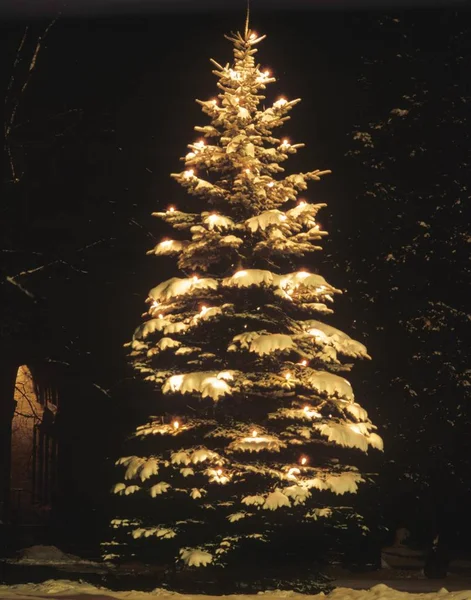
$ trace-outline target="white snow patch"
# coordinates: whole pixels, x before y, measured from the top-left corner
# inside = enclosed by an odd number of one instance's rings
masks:
[[[249,219],[245,222],[248,228],[253,232],[255,232],[259,229],[263,231],[268,227],[272,225],[277,225],[281,223],[286,220],[286,215],[282,212],[278,210],[274,209],[275,210],[269,210]]]
[[[181,558],[186,565],[191,566],[199,567],[200,566],[205,566],[211,563],[213,558],[211,554],[207,552],[197,549],[188,548],[184,548],[180,550],[180,554]]]
[[[295,348],[296,346],[291,337],[285,334],[260,334],[256,332],[247,332],[234,337],[232,341],[240,343],[240,347],[248,350],[261,356],[278,351]],[[231,344],[227,350],[234,350],[235,346]]]
[[[366,347],[361,343],[351,338],[345,333],[331,326],[316,320],[309,320],[302,323],[308,334],[312,335],[316,339],[326,344],[330,345],[339,352],[347,356],[362,358],[369,358]]]
[[[0,597],[5,600],[24,600],[34,598],[69,598],[73,595],[79,596],[84,599],[96,596],[119,600],[200,600],[215,598],[209,596],[180,594],[157,588],[151,592],[129,591],[113,591],[86,583],[82,581],[61,580],[48,580],[41,583],[32,583],[12,585],[0,585]],[[241,594],[224,596],[226,600],[259,600],[262,594],[265,600],[275,600],[285,596],[293,600],[471,600],[471,591],[467,590],[449,592],[443,588],[436,592],[426,593],[408,593],[392,589],[384,584],[380,583],[367,590],[362,589],[356,590],[340,587],[327,594],[306,595],[287,590],[281,591],[275,591],[271,590],[254,595],[245,595]],[[190,561],[190,553],[196,550],[185,549],[185,558]],[[200,555],[194,555],[193,560],[201,559]]]
[[[368,449],[368,442],[366,436],[359,431],[355,431],[345,423],[313,423],[313,427],[317,430],[324,436],[328,438],[328,441],[344,447],[357,448],[366,453]]]
[[[34,565],[71,565],[75,564],[92,565],[97,565],[97,563],[87,560],[71,554],[66,553],[54,546],[42,545],[36,545],[21,550],[19,553],[18,558],[8,561],[15,564]]]
[[[290,507],[291,503],[289,497],[283,493],[280,489],[276,489],[268,495],[263,505],[262,509],[273,511],[283,506]]]
[[[202,398],[209,397],[216,401],[222,396],[227,394],[231,394],[231,389],[225,380],[234,378],[230,372],[193,372],[184,374],[174,375],[167,379],[162,388],[163,393],[170,393],[179,392],[183,394],[195,392],[200,393]]]
[[[160,302],[168,300],[175,297],[185,295],[196,290],[207,289],[217,289],[217,282],[215,279],[207,278],[199,278],[196,276],[193,277],[185,278],[179,278],[175,277],[161,283],[149,291],[149,297],[156,302]]]
[[[341,377],[325,371],[311,371],[308,382],[314,389],[320,393],[325,393],[330,396],[335,396],[335,395],[353,402],[354,397],[351,385],[347,380]]]

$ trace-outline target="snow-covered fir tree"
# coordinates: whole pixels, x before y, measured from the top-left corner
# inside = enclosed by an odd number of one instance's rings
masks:
[[[198,102],[211,123],[195,127],[201,137],[189,144],[182,171],[171,175],[192,197],[189,212],[172,205],[154,214],[174,229],[175,236],[161,240],[149,254],[175,256],[182,275],[159,283],[148,292],[146,319],[136,330],[129,345],[133,368],[156,390],[152,416],[133,433],[136,452],[117,461],[124,471],[113,490],[117,495],[139,497],[140,514],[130,511],[113,520],[112,525],[146,544],[160,544],[158,556],[171,556],[189,566],[224,565],[232,551],[270,540],[295,526],[325,528],[328,523],[341,528],[347,519],[366,529],[348,500],[337,498],[354,494],[367,477],[353,462],[370,448],[382,449],[382,442],[364,409],[356,401],[346,375],[354,358],[369,358],[365,346],[324,321],[332,312],[333,297],[341,292],[317,273],[300,268],[300,260],[315,262],[311,254],[320,250],[319,243],[326,234],[315,220],[323,205],[299,197],[310,181],[318,181],[331,171],[317,170],[285,176],[282,164],[303,145],[276,136],[274,132],[284,125],[299,99],[278,98],[265,106],[265,89],[276,80],[269,71],[262,70],[255,60],[256,46],[265,38],[247,29],[227,37],[233,44],[234,61],[223,66],[213,60],[219,96]]]

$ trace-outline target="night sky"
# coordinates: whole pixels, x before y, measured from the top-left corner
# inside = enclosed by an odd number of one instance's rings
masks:
[[[2,352],[7,354],[11,340],[45,340],[49,357],[66,364],[80,384],[79,391],[64,396],[64,419],[78,423],[74,435],[65,440],[65,453],[76,471],[67,484],[77,488],[77,503],[88,517],[107,496],[110,460],[115,457],[130,420],[139,421],[138,404],[122,346],[139,322],[147,289],[174,274],[172,262],[145,256],[164,232],[150,212],[186,202],[182,190],[169,178],[194,138],[193,126],[205,121],[194,98],[209,99],[217,92],[209,58],[224,62],[231,59],[231,46],[222,35],[244,27],[244,2],[213,2],[165,1],[132,5],[117,1],[95,2],[91,13],[87,2],[39,2],[3,3],[0,27],[0,72],[3,90],[14,74],[6,114],[20,97],[10,144],[19,182],[13,183],[8,158],[4,156],[1,230],[3,254],[2,278],[39,269],[16,279],[27,292],[3,280]],[[308,145],[290,164],[292,171],[331,168],[333,175],[310,187],[309,198],[328,203],[320,222],[330,233],[322,258],[305,265],[320,272],[349,293],[338,302],[337,324],[368,344],[375,361],[359,368],[356,382],[360,396],[393,450],[376,468],[396,477],[387,465],[415,451],[398,434],[402,427],[416,427],[425,413],[454,420],[454,428],[438,444],[437,454],[447,457],[448,488],[460,508],[470,502],[460,475],[470,467],[461,460],[470,447],[459,446],[471,422],[470,399],[464,385],[445,383],[429,396],[437,366],[429,362],[420,372],[412,356],[445,352],[444,362],[464,363],[468,360],[469,321],[459,320],[432,340],[402,324],[425,317],[425,306],[432,300],[465,312],[469,295],[469,252],[464,244],[470,213],[454,205],[458,197],[469,204],[467,159],[469,120],[463,109],[470,97],[470,57],[465,41],[471,32],[471,14],[457,2],[455,8],[430,3],[376,2],[374,11],[364,3],[335,2],[336,10],[325,10],[326,2],[252,0],[252,28],[268,37],[259,49],[259,59],[278,79],[272,94],[303,98],[285,129],[290,138]],[[405,521],[421,509],[434,487],[404,485],[396,498],[406,498]],[[358,154],[353,135],[377,123],[382,136],[373,150]],[[47,33],[25,91],[20,94],[37,40],[60,9],[62,14]],[[390,122],[392,109],[406,107],[404,96],[427,98],[415,105],[410,121]],[[431,237],[440,245],[431,249],[413,230],[420,222],[432,223]],[[80,482],[87,476],[97,485],[99,501],[90,497]],[[419,249],[393,266],[387,256],[411,247]],[[12,67],[26,26],[28,30],[20,63]],[[431,451],[430,435],[424,435],[419,462]],[[367,193],[393,183],[396,189],[373,196]],[[443,403],[454,407],[452,416],[442,416]],[[418,146],[423,148],[420,160],[410,164]],[[431,469],[422,462],[418,470],[425,478]],[[392,528],[403,518],[387,514]],[[439,419],[428,431],[435,434],[443,425]],[[422,522],[419,534],[426,538],[428,524]],[[404,392],[413,385],[418,398]],[[374,154],[383,167],[374,168]],[[86,476],[86,462],[94,465]]]

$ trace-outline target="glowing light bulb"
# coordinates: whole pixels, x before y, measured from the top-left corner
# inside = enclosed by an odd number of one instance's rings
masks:
[[[254,32],[253,31],[249,37],[250,40],[253,40],[257,38],[257,34]]]
[[[250,174],[251,172],[252,171],[248,168],[246,168],[245,171],[246,174]]]
[[[199,279],[197,275],[195,275],[192,277],[192,281],[194,282],[197,282]]]
[[[274,186],[274,182],[270,182],[267,184],[267,188],[268,187],[272,188]]]
[[[184,173],[185,178],[189,179],[193,177],[194,175],[194,170],[192,169],[188,169],[190,170],[186,170]]]
[[[298,202],[298,206],[303,206],[307,205],[307,202],[303,200],[302,200]]]
[[[154,300],[151,305],[151,309],[155,309],[159,307],[160,303],[155,300]]]
[[[196,156],[195,152],[191,152],[187,153],[185,158],[188,160],[189,160],[195,157]]]
[[[275,107],[281,107],[287,104],[287,100],[283,97],[282,97],[278,99],[274,104]]]
[[[303,411],[306,413],[308,413],[310,411],[310,407],[307,405],[303,407]]]
[[[166,247],[170,246],[173,242],[173,241],[169,239],[165,239],[161,241],[161,246]]]
[[[199,140],[193,144],[194,147],[198,149],[201,149],[205,147],[205,142],[203,140]]]
[[[222,469],[221,470],[220,468],[216,470],[216,474],[220,477],[221,476],[223,472]]]
[[[291,372],[290,374],[289,372],[285,374],[285,378],[287,381],[290,380],[291,376]]]
[[[161,312],[158,316],[159,319],[163,319],[164,317],[164,316]]]
[[[306,269],[305,271],[304,269],[297,272],[297,277],[300,279],[304,279],[310,276],[310,274]]]
[[[239,97],[235,97],[235,102],[238,103],[239,103],[240,99]]]
[[[301,457],[300,461],[302,465],[306,465],[308,461],[307,457],[303,456],[304,457]]]
[[[299,364],[302,366],[307,366],[307,360],[303,359],[305,360],[301,360]]]
[[[209,101],[215,105],[219,104],[218,103],[218,100],[214,98],[215,99],[212,99]]]
[[[255,438],[259,435],[258,434],[257,430],[253,430],[252,433],[252,437]]]
[[[269,70],[265,70],[262,74],[263,74],[263,76],[267,78],[270,77],[271,74]]]
[[[175,210],[175,206],[170,206],[167,208],[167,212],[175,212],[176,208]]]
[[[280,221],[285,221],[287,220],[287,216],[285,215],[281,215],[280,217]]]
[[[207,312],[208,308],[206,305],[202,305],[201,310],[202,311],[200,311],[203,316],[206,312]]]
[[[178,420],[174,420],[176,421],[173,421],[173,426],[176,431],[180,426],[180,424]]]
[[[290,144],[288,140],[288,139],[285,138],[282,142],[282,144],[281,145],[286,147],[289,146],[290,146]]]

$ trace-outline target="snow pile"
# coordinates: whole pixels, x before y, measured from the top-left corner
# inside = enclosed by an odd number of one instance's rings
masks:
[[[201,394],[202,398],[209,397],[216,401],[222,396],[232,393],[230,386],[225,381],[233,379],[233,374],[229,371],[224,372],[195,372],[191,373],[174,375],[167,379],[162,388],[162,392],[166,394],[174,392],[187,393],[196,392]]]
[[[312,370],[309,379],[309,383],[313,389],[320,393],[324,393],[330,396],[336,395],[340,398],[344,398],[353,403],[354,397],[351,385],[349,381],[341,377],[325,371],[316,371]]]
[[[246,349],[250,352],[256,353],[261,356],[270,354],[276,351],[282,351],[287,349],[291,349],[296,347],[291,337],[285,334],[260,334],[254,331],[241,334],[235,336],[232,341],[239,344],[241,348]],[[237,349],[236,343],[228,346],[228,351],[233,351]]]
[[[88,565],[99,566],[97,563],[84,559],[74,555],[65,553],[55,546],[36,545],[31,547],[21,550],[17,559],[13,559],[8,562],[16,564],[53,566],[62,565]]]
[[[65,580],[48,580],[40,584],[32,583],[9,586],[0,586],[0,597],[5,600],[24,600],[34,598],[69,598],[78,597],[82,599],[98,597],[102,599],[133,600],[150,600],[154,599],[165,600],[198,600],[211,599],[211,596],[179,594],[157,589],[151,592],[127,591],[117,592],[98,587],[82,582],[77,582]],[[449,592],[445,589],[430,593],[408,593],[395,590],[383,584],[377,584],[369,590],[355,590],[348,588],[337,588],[328,594],[305,595],[289,591],[272,591],[262,592],[256,595],[245,595],[221,596],[229,600],[260,600],[261,595],[266,600],[273,600],[286,597],[295,600],[471,600],[471,591]],[[197,555],[189,551],[186,555],[187,563],[192,563],[208,561],[203,552]]]
[[[311,335],[317,340],[323,343],[331,346],[337,351],[351,357],[360,358],[369,358],[366,347],[361,343],[351,338],[345,333],[331,326],[316,320],[303,321],[303,325],[309,335]]]

